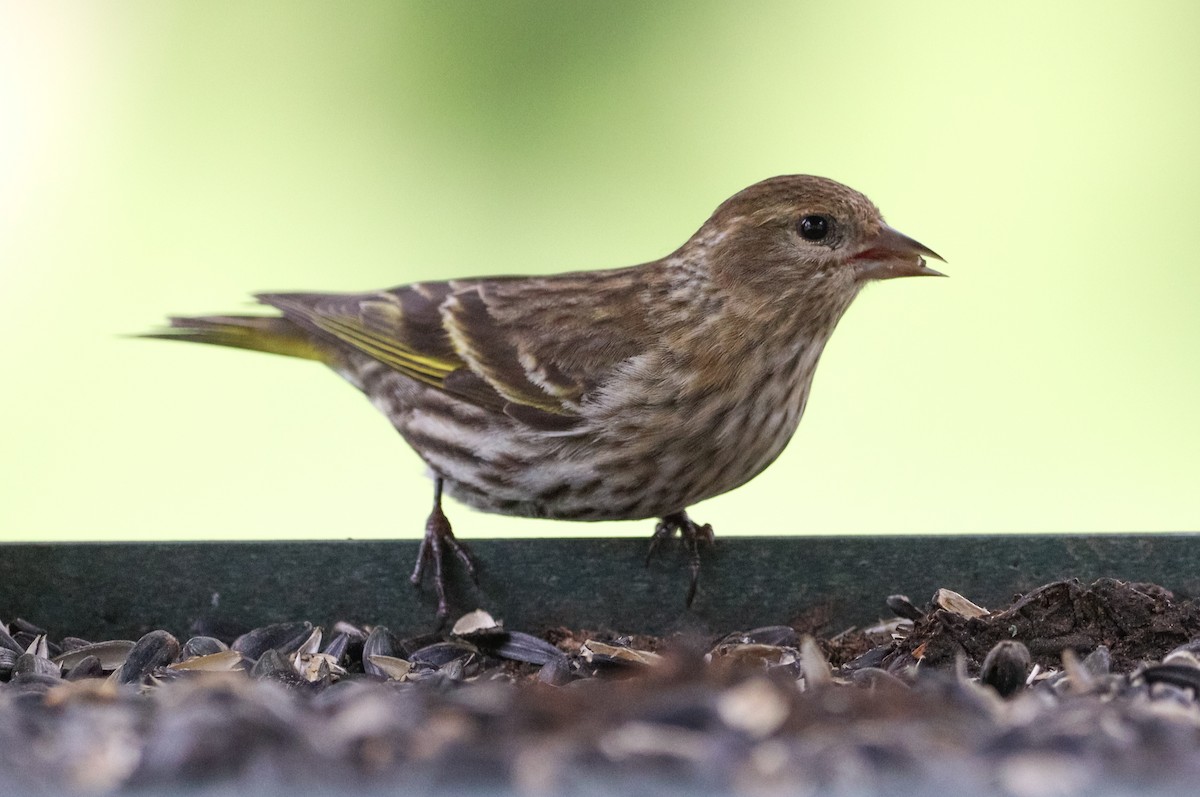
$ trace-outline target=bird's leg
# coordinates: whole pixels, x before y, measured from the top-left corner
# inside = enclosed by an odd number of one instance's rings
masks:
[[[663,540],[670,538],[678,530],[689,555],[689,565],[691,573],[691,579],[684,605],[690,608],[696,595],[701,564],[700,553],[700,544],[713,544],[714,536],[711,524],[700,525],[691,520],[684,510],[663,516],[657,524],[651,540],[646,559],[647,564]]]
[[[433,508],[426,522],[424,537],[419,548],[416,564],[410,579],[411,583],[418,585],[422,580],[426,565],[432,561],[434,570],[433,577],[435,590],[438,600],[437,613],[439,617],[446,617],[449,611],[446,593],[446,584],[443,563],[445,550],[449,549],[462,564],[477,586],[478,576],[475,558],[466,545],[458,541],[453,534],[451,526],[441,507],[443,481],[441,477],[435,477]]]

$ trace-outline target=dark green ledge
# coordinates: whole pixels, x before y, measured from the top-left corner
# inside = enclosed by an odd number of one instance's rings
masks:
[[[689,574],[679,543],[668,545],[645,567],[646,540],[622,538],[469,540],[483,567],[480,587],[472,587],[458,568],[451,570],[455,613],[483,606],[510,628],[535,632],[555,626],[660,634],[676,630],[723,632],[803,619],[828,633],[890,616],[882,601],[889,594],[904,593],[920,605],[939,587],[949,587],[985,606],[1004,605],[1015,594],[1052,580],[1073,576],[1085,582],[1103,576],[1158,583],[1184,596],[1200,596],[1200,534],[1151,534],[793,537],[725,537],[705,551],[699,596],[690,611],[682,606]],[[306,619],[326,625],[339,619],[385,625],[404,635],[434,630],[434,600],[428,587],[418,591],[408,581],[417,541],[373,541],[0,544],[0,619],[24,618],[49,629],[52,636],[72,635],[95,639],[132,638],[157,627],[185,636],[197,629],[224,636],[278,620]]]

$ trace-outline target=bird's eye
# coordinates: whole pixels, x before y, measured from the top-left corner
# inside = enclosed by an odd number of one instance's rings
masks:
[[[832,227],[832,222],[828,217],[820,215],[808,215],[800,219],[798,226],[799,233],[805,240],[812,241],[821,241],[827,237]]]

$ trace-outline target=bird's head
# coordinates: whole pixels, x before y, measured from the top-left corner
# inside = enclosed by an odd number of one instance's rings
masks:
[[[925,258],[943,259],[930,249],[885,224],[877,207],[862,194],[827,178],[805,175],[789,175],[771,178],[748,187],[725,201],[686,246],[706,248],[710,279],[723,292],[744,297],[754,303],[822,299],[848,304],[866,282],[905,276],[943,276],[926,265]]]

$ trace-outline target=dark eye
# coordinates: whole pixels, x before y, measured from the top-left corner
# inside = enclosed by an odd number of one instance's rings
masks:
[[[820,241],[826,238],[829,233],[832,226],[832,222],[828,217],[820,215],[809,215],[802,218],[798,224],[798,231],[802,238],[809,241]]]

